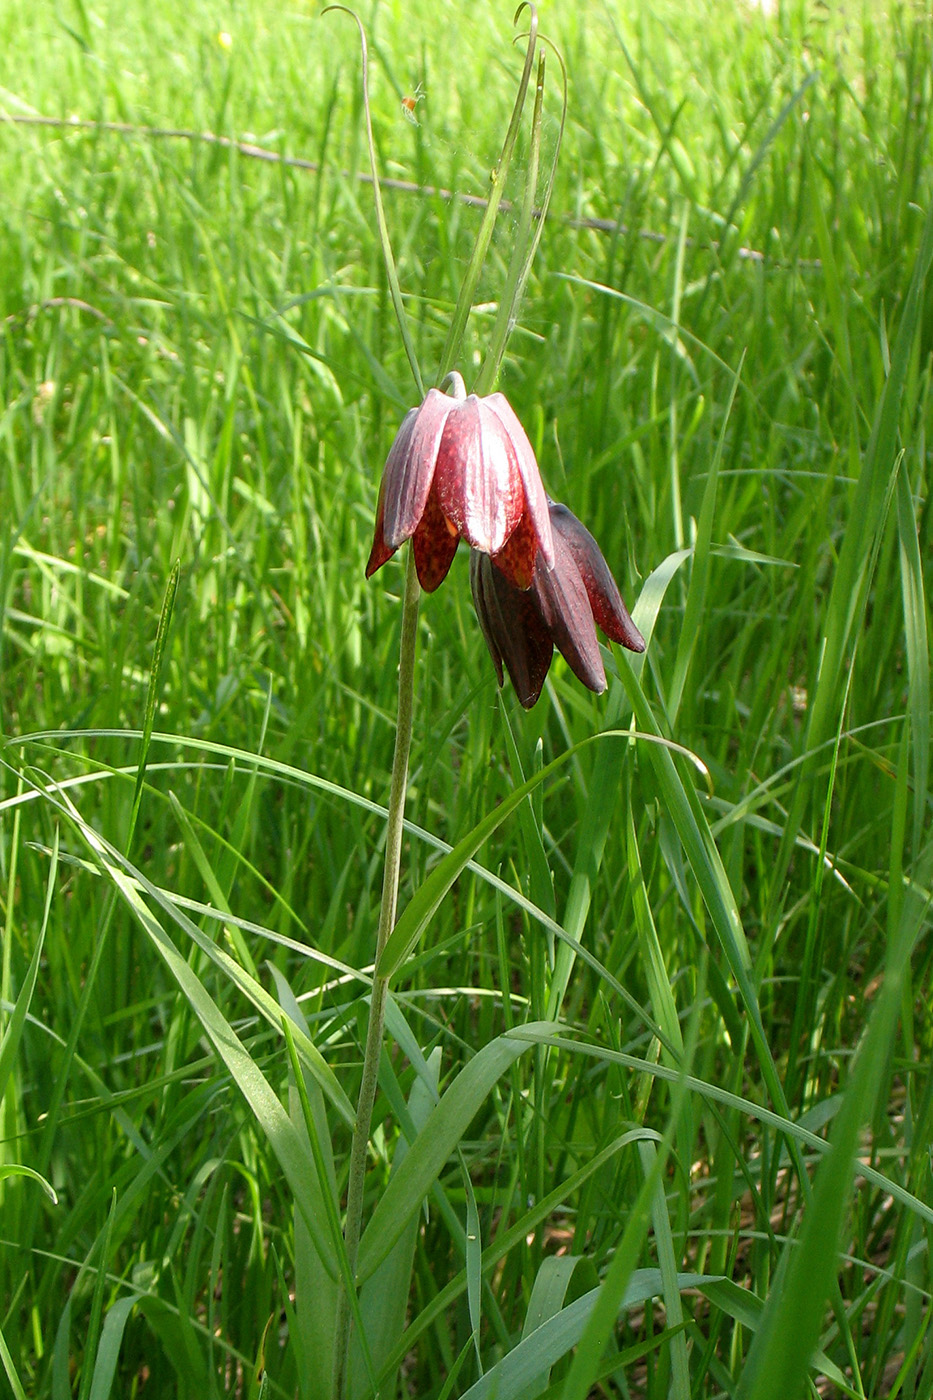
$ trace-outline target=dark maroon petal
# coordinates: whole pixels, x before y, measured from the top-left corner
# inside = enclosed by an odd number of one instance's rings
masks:
[[[473,549],[471,553],[471,585],[478,619],[495,666],[500,687],[503,680],[502,665],[504,661],[519,701],[526,710],[537,702],[550,666],[553,650],[551,638],[539,612],[532,590],[519,590],[494,566],[487,555]]]
[[[447,417],[437,454],[434,481],[440,508],[470,544],[488,554],[497,553],[515,529],[524,510],[524,491],[515,453],[500,420],[493,414],[484,413],[482,400],[471,394],[461,402],[455,402]]]
[[[633,651],[644,652],[645,642],[632,620],[606,562],[594,538],[581,522],[562,504],[551,502],[550,507],[551,522],[556,533],[569,550],[584,585],[594,619],[607,637]]]
[[[501,650],[497,643],[494,617],[495,599],[489,600],[488,594],[490,585],[487,579],[484,564],[488,557],[475,550],[470,549],[470,581],[475,609],[482,633],[495,667],[499,688],[503,686],[503,670]]]
[[[552,567],[554,562],[551,526],[546,495],[532,446],[516,414],[503,394],[494,392],[483,400],[486,411],[496,416],[512,446],[525,494],[526,509],[536,534],[547,568]]]
[[[501,550],[492,557],[496,566],[518,589],[525,590],[530,587],[534,576],[534,569],[539,547],[539,541],[533,524],[527,510]]]
[[[537,565],[531,595],[536,599],[544,622],[554,643],[581,682],[596,693],[606,690],[606,679],[588,596],[581,577],[570,551],[559,532],[554,532],[555,562],[553,569],[547,570],[541,559]]]
[[[384,537],[384,488],[380,489],[374,538],[365,574],[367,579],[390,558],[395,551],[387,546]]]
[[[438,504],[436,494],[431,492],[412,541],[418,578],[422,588],[427,592],[433,592],[445,578],[449,570],[459,542],[457,533],[453,532]]]
[[[431,388],[420,407],[409,411],[400,427],[389,453],[383,477],[385,497],[385,516],[384,533],[387,545],[393,549],[412,536],[424,512],[432,483],[437,450],[448,414],[457,401],[435,389]]]

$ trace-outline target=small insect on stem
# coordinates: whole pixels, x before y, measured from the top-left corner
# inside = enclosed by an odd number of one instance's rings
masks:
[[[413,94],[404,96],[401,101],[402,114],[408,122],[415,126],[421,126],[415,114],[418,103],[425,99],[426,95],[423,90],[422,84],[419,82]]]

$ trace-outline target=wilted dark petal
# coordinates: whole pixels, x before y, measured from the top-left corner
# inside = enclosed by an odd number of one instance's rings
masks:
[[[458,536],[451,528],[438,503],[436,493],[431,491],[419,524],[412,539],[417,575],[422,588],[427,592],[433,592],[446,577],[458,546]]]
[[[390,558],[395,551],[387,546],[384,536],[384,483],[380,490],[374,538],[365,574],[367,579]]]
[[[547,567],[552,567],[554,562],[551,526],[547,499],[532,446],[516,414],[503,394],[494,392],[483,400],[486,410],[498,419],[512,447],[524,490],[526,510],[536,533]]]
[[[538,553],[539,543],[535,528],[527,510],[501,550],[492,557],[496,566],[518,589],[525,590],[530,587],[534,576],[535,561]]]
[[[384,534],[387,545],[393,550],[412,535],[423,514],[431,488],[437,451],[447,417],[457,401],[435,389],[431,388],[420,407],[408,411],[389,452],[383,477],[385,497],[385,515]]]
[[[645,649],[645,642],[632,620],[613,577],[594,538],[581,522],[562,504],[552,502],[550,508],[551,523],[570,553],[584,585],[595,621],[607,637],[633,651],[642,653]]]
[[[553,569],[547,570],[540,560],[535,570],[535,580],[530,594],[538,603],[543,621],[554,643],[581,682],[596,693],[606,690],[606,680],[589,599],[581,577],[570,551],[559,532],[554,532],[555,562]]]
[[[515,528],[524,510],[524,492],[516,458],[500,420],[493,414],[485,414],[483,402],[473,394],[453,406],[447,417],[437,454],[434,483],[441,509],[471,545],[488,554],[498,552]]]
[[[495,567],[487,555],[473,549],[470,562],[471,584],[477,616],[496,669],[499,685],[503,683],[503,660],[520,703],[527,709],[537,702],[547,675],[553,652],[552,640],[539,611],[532,590],[519,590]]]

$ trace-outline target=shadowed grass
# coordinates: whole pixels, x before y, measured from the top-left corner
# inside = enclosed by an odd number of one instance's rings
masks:
[[[933,28],[924,8],[699,5],[540,11],[569,68],[569,109],[550,212],[500,379],[536,447],[548,489],[588,522],[650,642],[643,663],[608,657],[609,695],[592,698],[556,659],[542,702],[526,716],[495,684],[469,602],[465,558],[422,611],[403,910],[453,848],[533,775],[599,730],[654,730],[701,761],[628,737],[602,739],[571,754],[474,853],[394,978],[373,1135],[367,1266],[394,1279],[361,1295],[381,1394],[702,1396],[811,1393],[818,1374],[851,1395],[930,1395],[931,990],[929,149]],[[1,1361],[14,1394],[323,1395],[338,1247],[324,1202],[340,1214],[372,967],[393,729],[401,567],[363,582],[380,466],[411,395],[374,229],[353,32],[308,10],[102,4],[3,9],[0,111],[208,130],[316,162],[304,171],[190,140],[0,123],[0,758]],[[512,15],[484,2],[466,12],[383,6],[363,15],[369,33],[375,140],[385,174],[483,198],[508,119],[522,56],[510,48]],[[389,188],[382,193],[419,363],[434,378],[482,209]],[[498,217],[461,368],[475,377],[510,264],[516,207]],[[158,624],[174,562],[181,571],[156,685]],[[561,116],[553,91],[542,114],[546,156]],[[504,196],[521,193],[522,136]],[[400,110],[420,81],[416,128]],[[354,1395],[371,1391],[359,1356]]]

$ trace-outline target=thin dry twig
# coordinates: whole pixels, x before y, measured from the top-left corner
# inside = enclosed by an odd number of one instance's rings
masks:
[[[61,118],[40,115],[0,113],[0,121],[13,125],[90,132],[104,132],[124,136],[197,142],[235,151],[248,158],[319,174],[319,163],[302,157],[284,154],[252,142],[208,131],[69,117]],[[489,203],[485,197],[395,178],[382,176],[379,181],[382,188],[460,203],[483,210]],[[560,214],[558,218],[566,227],[624,236],[630,235],[632,230],[618,220]],[[669,241],[669,235],[650,229],[637,229],[637,238],[663,245]],[[762,264],[767,260],[761,251],[742,246],[738,251],[739,259]],[[355,178],[365,184],[373,184],[373,178],[369,172],[357,171],[354,176],[344,170],[344,178]],[[816,270],[821,266],[819,260],[800,260],[794,266]],[[499,210],[508,213],[514,208],[511,201],[501,200]],[[720,245],[714,240],[709,246],[715,251]],[[540,217],[540,210],[535,210],[535,217]]]

